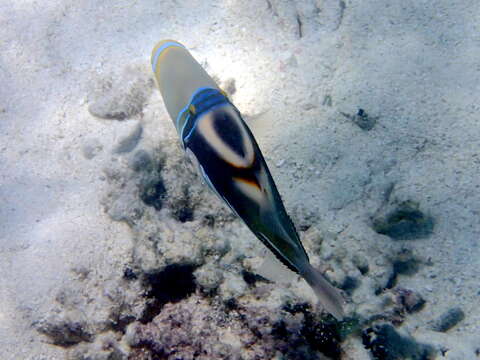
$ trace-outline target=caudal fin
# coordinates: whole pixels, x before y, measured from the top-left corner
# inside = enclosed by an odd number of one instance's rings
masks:
[[[301,272],[302,277],[304,278],[317,295],[319,301],[325,309],[328,312],[334,316],[337,320],[341,320],[344,316],[343,307],[344,302],[340,292],[327,281],[322,274],[308,263],[307,262]]]

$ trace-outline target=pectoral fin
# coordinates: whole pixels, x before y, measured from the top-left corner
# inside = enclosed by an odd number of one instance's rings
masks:
[[[258,269],[255,270],[255,272],[265,278],[274,282],[287,285],[291,283],[298,275],[289,269],[276,258],[270,250],[265,250],[265,257],[263,262]]]

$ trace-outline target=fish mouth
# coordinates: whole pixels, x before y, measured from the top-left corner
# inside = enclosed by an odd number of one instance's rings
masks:
[[[168,40],[163,40],[156,44],[152,51],[151,58],[151,63],[153,72],[155,72],[161,56],[168,48],[175,47],[185,48],[185,46],[178,42],[174,40],[166,39]]]

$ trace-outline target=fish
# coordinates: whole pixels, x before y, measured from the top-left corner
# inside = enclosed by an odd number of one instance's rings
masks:
[[[263,155],[251,131],[237,109],[226,94],[199,63],[195,59],[184,45],[174,40],[162,40],[154,47],[151,57],[152,69],[167,111],[173,122],[187,156],[196,166],[200,175],[208,186],[246,225],[250,230],[272,253],[287,268],[303,277],[315,293],[324,309],[338,319],[344,318],[343,299],[339,291],[316,269],[310,263],[308,255],[302,244],[298,233],[286,210]]]

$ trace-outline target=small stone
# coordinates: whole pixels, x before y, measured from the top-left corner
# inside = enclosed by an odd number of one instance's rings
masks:
[[[420,295],[413,291],[405,288],[398,287],[392,290],[396,296],[395,301],[398,306],[403,309],[408,313],[413,313],[421,310],[425,303],[425,301]]]
[[[325,95],[323,100],[322,105],[325,106],[331,107],[332,105],[332,99],[331,95],[327,95],[329,94]]]
[[[401,274],[410,276],[416,274],[420,268],[421,262],[410,250],[406,249],[402,249],[392,260],[393,266],[393,270],[395,275]]]
[[[195,220],[194,219],[194,209],[191,205],[187,196],[183,198],[178,200],[171,203],[171,216],[176,220],[183,223]]]
[[[82,149],[82,153],[85,158],[89,160],[94,158],[103,148],[103,145],[96,139],[90,139],[83,145]]]
[[[224,82],[222,87],[225,92],[230,96],[235,94],[236,92],[236,84],[235,79],[231,78],[229,78]]]
[[[353,122],[363,130],[367,131],[371,130],[375,126],[377,119],[376,117],[371,117],[367,115],[367,114],[364,110],[360,108],[357,113],[358,114],[352,115],[351,115],[347,113],[341,112],[342,115]]]
[[[317,107],[313,104],[309,102],[302,104],[302,108],[306,111],[312,110],[313,109]]]
[[[434,331],[442,332],[446,332],[455,326],[465,318],[465,315],[462,309],[458,307],[455,307],[450,309],[439,317],[436,321],[434,321],[431,327]]]
[[[115,147],[113,151],[115,154],[126,153],[131,152],[138,144],[141,139],[142,134],[143,130],[141,124],[137,124],[131,133],[125,137],[121,139]]]
[[[376,122],[376,118],[370,117],[367,114],[363,109],[359,109],[356,115],[352,119],[355,124],[356,124],[363,130],[369,131],[370,130],[375,126]]]
[[[240,296],[245,293],[247,289],[247,285],[243,279],[239,274],[225,273],[225,280],[220,287],[222,295],[225,299],[232,298],[236,298]]]
[[[124,271],[123,276],[126,280],[133,280],[137,279],[137,275],[135,273],[131,268],[127,267],[126,267]]]
[[[151,170],[153,165],[153,162],[151,157],[147,151],[143,150],[139,150],[135,152],[135,153],[129,161],[129,167],[136,172],[142,171],[146,171],[147,172]]]
[[[91,271],[91,270],[84,266],[80,265],[79,265],[72,268],[72,272],[78,276],[78,279],[83,281],[83,280],[87,279]]]
[[[323,241],[323,239],[322,235],[316,226],[309,226],[307,230],[304,233],[302,237],[302,243],[308,248],[315,253],[320,252]]]
[[[352,261],[353,263],[358,269],[362,275],[366,275],[369,271],[369,266],[368,261],[364,256],[356,254],[356,255],[353,256]]]

